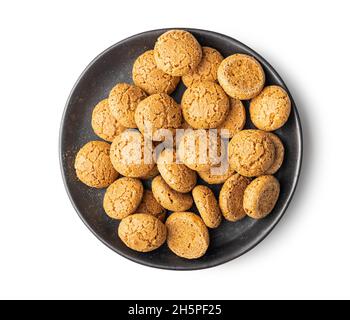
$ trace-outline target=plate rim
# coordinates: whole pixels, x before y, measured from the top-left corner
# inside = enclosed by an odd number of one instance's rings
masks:
[[[115,43],[97,55],[83,70],[74,84],[70,92],[65,104],[60,123],[59,136],[59,161],[61,174],[66,192],[73,207],[81,220],[94,236],[110,249],[125,258],[133,262],[149,267],[166,270],[179,271],[186,271],[201,270],[215,267],[236,259],[252,250],[258,245],[270,234],[280,221],[285,214],[293,198],[300,179],[303,160],[303,132],[299,113],[293,97],[290,92],[283,79],[271,64],[262,56],[248,46],[232,37],[213,31],[201,29],[177,27],[175,28],[163,28],[150,30],[135,34]],[[298,149],[297,170],[293,177],[293,181],[291,191],[282,208],[278,217],[259,237],[253,244],[248,246],[237,254],[229,254],[222,258],[209,263],[201,264],[197,266],[167,266],[159,265],[145,261],[137,257],[131,257],[114,247],[102,238],[99,234],[95,232],[85,219],[77,207],[69,190],[68,186],[68,182],[65,174],[63,162],[63,135],[64,125],[70,103],[73,95],[81,80],[93,65],[102,57],[117,46],[121,45],[131,39],[139,37],[146,34],[158,32],[165,32],[173,29],[177,29],[196,32],[222,38],[224,40],[234,41],[237,46],[251,53],[257,57],[277,76],[289,95],[293,106],[293,110],[296,118],[297,136],[299,143]]]

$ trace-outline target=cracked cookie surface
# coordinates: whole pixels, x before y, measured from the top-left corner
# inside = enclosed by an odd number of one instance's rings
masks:
[[[209,81],[216,82],[217,80],[217,71],[219,66],[223,59],[222,55],[216,49],[209,47],[202,47],[202,53],[203,53],[201,61],[196,69],[182,76],[182,80],[186,87],[189,87],[199,82]]]
[[[144,192],[143,197],[139,206],[136,210],[137,213],[141,213],[148,214],[154,216],[164,222],[166,214],[166,210],[157,202],[151,190],[144,190]]]
[[[109,95],[108,101],[110,108],[111,114],[124,126],[128,128],[137,128],[134,117],[136,108],[139,103],[140,102],[147,97],[147,94],[141,89],[133,85],[128,84],[124,83],[119,83],[112,89]]]
[[[240,220],[246,216],[243,206],[243,200],[244,192],[251,180],[236,173],[228,179],[224,184],[220,192],[219,197],[219,205],[222,213],[226,220],[233,222]]]
[[[152,191],[155,198],[159,204],[168,210],[173,211],[183,211],[187,210],[192,207],[193,203],[193,199],[190,193],[181,193],[176,191],[169,187],[169,186],[164,180],[161,176],[158,176],[153,179],[152,184]]]
[[[287,121],[289,117],[291,110],[291,102],[289,97],[286,91],[282,88],[278,86],[274,85],[265,87],[261,93],[250,102],[250,113],[251,119],[254,125],[258,128],[262,130],[269,131],[273,131],[278,129],[282,127]]]
[[[165,226],[160,220],[155,217],[151,215],[145,214],[133,214],[123,219],[120,223],[118,229],[118,234],[123,243],[131,249],[141,252],[149,252],[154,250],[160,247],[166,240],[167,231]]]
[[[91,141],[84,145],[79,151],[76,156],[74,165],[76,172],[77,176],[81,182],[91,187],[100,188],[104,188],[110,185],[118,177],[118,173],[113,167],[109,157],[110,148],[110,144],[106,142],[98,141]]]
[[[91,124],[94,131],[96,135],[105,140],[109,142],[113,142],[114,138],[126,129],[123,125],[121,125],[117,119],[111,114],[108,102],[108,99],[104,99],[97,104],[93,110]]]
[[[267,216],[272,211],[275,206],[279,196],[280,190],[280,186],[279,182],[276,178],[271,175],[265,175],[259,177],[252,181],[246,189],[244,193],[243,205],[246,213],[249,217],[256,219],[261,219]]]
[[[180,163],[176,163],[176,156],[175,152],[171,149],[165,149],[160,154],[157,161],[158,169],[162,177],[169,186],[176,191],[183,193],[186,193],[192,190],[195,186],[197,182],[197,175],[195,171]]]
[[[173,134],[174,129],[180,128],[182,124],[182,114],[180,106],[175,101],[175,100],[165,93],[158,94],[154,94],[141,101],[138,105],[135,112],[135,122],[138,128],[143,135],[148,138],[157,141],[161,141],[163,138],[161,132],[157,135],[157,130],[162,129],[170,129]]]
[[[218,129],[224,129],[228,130],[228,137],[231,138],[238,132],[242,130],[244,128],[246,121],[246,112],[245,108],[243,104],[240,100],[232,98],[229,98],[230,103],[229,104],[229,110],[227,116],[224,121],[221,125],[219,125]]]
[[[153,148],[152,141],[145,140],[141,133],[135,130],[128,129],[117,136],[111,145],[110,154],[111,161],[115,169],[124,176],[138,178],[146,176],[154,169],[155,164],[153,158]]]
[[[222,184],[224,182],[236,172],[228,165],[225,166],[217,167],[218,168],[212,167],[210,170],[206,171],[202,171],[198,172],[198,174],[206,183],[211,184]]]
[[[229,144],[229,162],[231,166],[235,171],[244,176],[251,177],[262,175],[271,167],[275,159],[275,149],[273,143],[265,132],[258,130],[243,130],[236,134],[231,140]]]
[[[164,71],[164,72],[173,76],[181,76],[190,72],[196,68],[200,62],[202,57],[202,49],[199,43],[191,33],[183,30],[170,30],[161,35],[157,40],[154,49],[154,57],[158,68]]]
[[[173,212],[168,218],[166,222],[167,232],[168,232],[167,243],[170,250],[179,256],[188,259],[196,259],[202,257],[208,249],[209,243],[209,235],[207,227],[201,218],[192,212]]]
[[[265,173],[267,175],[272,175],[276,173],[279,170],[283,163],[284,159],[284,155],[285,151],[284,150],[284,146],[280,138],[275,134],[268,132],[266,133],[270,139],[273,143],[275,148],[275,159],[272,165]]]
[[[132,75],[135,85],[139,87],[149,95],[157,93],[165,93],[170,95],[176,88],[180,80],[180,77],[172,76],[164,72],[157,67],[154,57],[154,50],[148,50],[137,58],[133,66]]]
[[[122,219],[131,214],[135,212],[140,203],[143,196],[143,186],[140,180],[134,178],[122,177],[114,182],[108,187],[104,196],[103,203],[103,207],[105,211],[108,216],[114,219]]]
[[[192,191],[193,198],[197,208],[200,215],[207,227],[212,228],[217,228],[220,224],[222,219],[222,215],[217,201],[214,194],[211,189],[206,186],[202,185],[197,185]]]
[[[244,54],[234,54],[224,59],[218,69],[218,80],[221,86],[227,94],[233,98],[244,100],[250,99],[258,95],[264,86],[265,80],[265,75],[262,67],[258,61],[251,56]]]
[[[182,97],[181,103],[184,119],[192,128],[201,129],[217,128],[224,121],[229,109],[229,100],[223,89],[217,84],[213,82],[200,82],[202,83],[197,83],[185,91]]]

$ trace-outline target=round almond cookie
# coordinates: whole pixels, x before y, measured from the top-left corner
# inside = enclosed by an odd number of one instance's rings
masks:
[[[115,118],[111,114],[108,102],[108,99],[104,99],[97,104],[93,110],[91,124],[94,131],[96,135],[105,140],[109,142],[113,141],[115,137],[125,130],[125,127],[119,123],[119,121]]]
[[[202,49],[199,43],[191,33],[183,30],[170,30],[161,35],[156,41],[154,49],[154,57],[158,68],[164,71],[164,72],[173,76],[182,76],[196,69],[202,58]]]
[[[157,165],[155,165],[152,170],[145,175],[140,177],[140,179],[145,180],[152,179],[158,175],[159,175],[159,171],[157,167]]]
[[[160,220],[155,217],[151,215],[145,214],[133,214],[123,219],[120,223],[118,229],[118,236],[126,246],[133,250],[140,252],[149,252],[154,250],[160,247],[166,240],[167,234],[167,230],[164,224]]]
[[[232,176],[235,172],[228,164],[227,166],[223,166],[215,168],[216,167],[214,167],[207,171],[203,171],[197,173],[206,183],[211,184],[221,184],[225,182],[228,178]]]
[[[181,104],[184,120],[192,127],[198,129],[203,129],[216,128],[221,124],[222,124],[226,117],[229,109],[229,99],[221,87],[217,84],[213,82],[201,82],[195,84],[187,89],[182,96]]]
[[[275,160],[272,165],[265,173],[267,175],[272,175],[276,173],[279,170],[283,163],[284,159],[284,153],[285,153],[283,144],[279,137],[275,134],[268,132],[267,134],[270,139],[273,143],[275,148]]]
[[[169,187],[161,176],[158,176],[153,179],[152,184],[152,191],[155,198],[160,205],[166,209],[172,211],[183,211],[187,210],[192,207],[193,203],[193,199],[190,193],[181,193],[176,191]]]
[[[157,202],[151,190],[144,190],[144,192],[142,200],[139,206],[136,210],[137,213],[141,213],[148,214],[154,216],[164,222],[166,214],[166,210]]]
[[[145,137],[158,141],[163,140],[161,133],[157,135],[157,130],[162,129],[170,129],[173,135],[174,129],[181,128],[182,122],[182,112],[180,106],[175,101],[175,100],[165,93],[161,93],[159,94],[154,94],[140,102],[135,111],[135,121],[138,128]]]
[[[226,220],[233,222],[240,220],[246,216],[246,214],[243,208],[243,200],[244,192],[246,188],[250,183],[250,179],[242,176],[236,173],[227,180],[224,184],[220,192],[219,197],[219,205],[222,213]]]
[[[289,97],[286,91],[280,86],[273,85],[265,87],[261,93],[250,102],[250,113],[251,119],[254,125],[259,129],[266,131],[273,131],[278,129],[282,127],[287,121],[289,117],[291,110],[291,102]]]
[[[210,132],[207,130],[195,130],[188,129],[184,133],[180,140],[178,148],[178,155],[181,162],[191,169],[197,171],[208,171],[212,166],[219,165],[222,159],[222,148],[221,139],[219,135],[214,132]]]
[[[217,228],[220,224],[222,219],[222,215],[217,201],[214,194],[211,189],[203,185],[197,185],[192,191],[193,198],[199,213],[204,222],[207,227],[212,228]]]
[[[170,95],[176,88],[180,80],[180,77],[172,76],[164,72],[157,67],[154,57],[154,50],[148,50],[138,57],[135,62],[133,66],[132,75],[135,85],[139,87],[148,94],[151,95],[157,93],[165,93]]]
[[[160,154],[158,158],[157,163],[158,169],[162,177],[169,186],[176,191],[183,193],[186,193],[190,191],[195,187],[197,180],[197,176],[196,172],[192,170],[183,164],[179,163],[176,163],[176,156],[175,152],[171,149],[164,149]]]
[[[105,211],[108,216],[114,219],[122,219],[131,214],[135,212],[141,202],[143,196],[143,192],[144,188],[140,180],[134,178],[122,177],[109,186],[104,196],[103,203],[103,207]]]
[[[202,52],[203,54],[202,59],[196,69],[182,76],[182,80],[186,87],[189,87],[196,83],[201,82],[209,81],[216,82],[217,80],[217,71],[219,66],[223,59],[222,55],[216,49],[208,47],[202,47]]]
[[[221,86],[227,94],[233,98],[243,100],[247,100],[257,96],[264,87],[265,79],[265,74],[263,68],[257,60],[251,56],[244,54],[234,54],[224,59],[220,65],[218,71],[218,80]]]
[[[76,172],[77,176],[81,182],[91,187],[98,188],[104,188],[110,185],[118,176],[118,172],[114,168],[109,157],[110,150],[110,146],[107,142],[97,141],[90,141],[82,147],[79,151],[76,156],[74,165]]]
[[[279,182],[276,178],[271,175],[265,175],[257,178],[250,183],[244,192],[243,205],[245,211],[248,216],[255,219],[261,219],[267,216],[272,211],[275,206],[279,196],[280,190],[280,186]]]
[[[129,129],[117,136],[111,145],[110,154],[111,161],[115,169],[124,176],[137,178],[146,176],[152,171],[155,165],[153,158],[153,146],[151,141],[145,140],[141,133],[135,130],[131,130]]]
[[[109,95],[108,101],[111,113],[122,125],[128,128],[137,128],[134,118],[136,108],[139,103],[140,102],[147,97],[147,94],[141,89],[133,85],[128,84],[124,83],[119,83],[112,89]]]
[[[209,231],[201,218],[192,212],[175,212],[170,215],[166,221],[166,226],[168,235],[167,238],[167,243],[170,250],[180,257],[188,259],[196,259],[202,257],[206,252],[209,246]]]
[[[240,100],[232,98],[230,98],[230,107],[227,116],[224,121],[221,125],[219,125],[218,129],[226,129],[229,133],[228,137],[231,138],[238,132],[242,130],[244,128],[246,121],[246,113],[245,108],[243,104]]]
[[[228,148],[230,165],[235,171],[244,176],[251,177],[262,175],[271,167],[275,160],[275,148],[273,143],[265,132],[258,130],[242,130],[235,135],[231,140]]]

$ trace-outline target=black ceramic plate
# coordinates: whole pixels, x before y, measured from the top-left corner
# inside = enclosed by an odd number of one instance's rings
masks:
[[[184,270],[201,269],[215,266],[236,258],[254,247],[267,236],[280,219],[286,210],[295,190],[300,172],[302,153],[302,136],[301,127],[296,107],[292,99],[292,112],[287,124],[276,132],[283,141],[286,151],[284,164],[276,175],[281,184],[281,192],[280,197],[274,210],[267,218],[257,221],[247,217],[241,221],[234,223],[224,221],[218,229],[210,231],[210,246],[205,256],[196,260],[188,260],[177,257],[164,245],[159,249],[150,253],[138,253],[127,248],[119,239],[116,231],[119,222],[109,219],[102,209],[102,201],[105,190],[100,190],[89,188],[77,180],[74,169],[74,162],[75,156],[80,147],[91,140],[98,140],[91,127],[91,114],[94,106],[102,99],[106,98],[112,87],[119,82],[132,82],[131,72],[133,63],[140,54],[147,50],[152,49],[158,36],[168,30],[154,30],[133,36],[114,45],[95,58],[80,76],[69,97],[63,115],[60,134],[60,155],[62,174],[67,191],[73,205],[82,220],[99,239],[110,248],[121,255],[135,262],[154,267],[167,269]],[[218,49],[225,57],[235,53],[245,53],[254,56],[262,65],[266,74],[266,85],[275,84],[282,86],[288,91],[283,81],[274,69],[258,54],[243,44],[227,36],[208,31],[192,29],[186,29],[193,34],[203,46],[208,46]],[[181,84],[172,96],[179,101],[185,87]],[[217,195],[221,186],[215,186],[215,191]],[[247,123],[247,128],[252,127],[251,123]]]

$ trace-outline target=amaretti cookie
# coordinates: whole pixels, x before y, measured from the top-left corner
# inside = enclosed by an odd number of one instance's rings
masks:
[[[216,128],[221,124],[222,124],[226,117],[229,109],[229,99],[221,87],[217,84],[213,82],[201,82],[195,84],[184,92],[181,102],[183,116],[186,122],[192,127],[198,129],[204,128],[202,129]]]
[[[226,129],[228,132],[228,137],[231,138],[238,132],[242,130],[244,128],[246,121],[246,113],[245,108],[243,104],[240,100],[232,98],[230,98],[230,105],[228,113],[224,121],[221,125],[219,125],[218,129]]]
[[[227,94],[233,98],[244,100],[251,99],[258,95],[264,86],[265,80],[265,74],[263,68],[257,60],[251,56],[244,54],[234,54],[224,59],[221,63],[218,70],[218,80],[221,86]]]
[[[154,57],[154,50],[148,50],[138,57],[135,62],[133,66],[132,73],[133,80],[136,86],[140,87],[145,92],[150,95],[157,93],[162,93],[171,94],[176,88],[180,80],[180,77],[170,75],[164,72],[157,67]]]
[[[118,176],[118,172],[114,168],[109,157],[110,148],[110,144],[106,142],[98,141],[91,141],[84,145],[79,151],[76,156],[74,165],[76,172],[77,176],[81,182],[91,187],[100,188],[104,188],[110,185]]]
[[[133,85],[128,84],[124,83],[119,83],[112,89],[109,95],[108,101],[111,113],[122,125],[128,128],[135,128],[137,127],[134,119],[136,107],[141,101],[147,97],[147,94],[141,89]]]
[[[157,40],[154,49],[154,56],[158,68],[164,71],[164,72],[173,76],[182,76],[196,69],[202,58],[202,49],[199,43],[191,33],[183,30],[170,30],[161,35]]]
[[[196,69],[182,76],[182,80],[186,87],[189,87],[196,83],[201,82],[209,81],[216,82],[217,80],[217,71],[219,66],[223,59],[222,55],[216,49],[209,47],[202,47],[202,58],[199,64]]]
[[[131,214],[135,212],[141,202],[143,196],[143,192],[144,188],[140,180],[134,178],[122,177],[116,181],[108,187],[103,200],[103,206],[105,211],[108,216],[114,219],[122,219]]]
[[[165,226],[160,220],[155,217],[151,215],[145,214],[134,214],[123,219],[120,223],[118,229],[118,233],[119,237],[123,242],[127,246],[131,249],[136,251],[143,252],[149,252],[154,250],[158,248],[166,241],[167,231]]]
[[[158,129],[168,129],[174,131],[174,129],[180,128],[182,124],[182,114],[180,106],[175,101],[175,100],[165,93],[158,94],[154,94],[141,101],[138,105],[135,112],[135,123],[142,134],[147,138],[159,141],[164,139],[161,132],[156,133]]]
[[[169,186],[173,189],[177,191],[182,193],[186,193],[192,190],[195,186],[197,182],[197,176],[196,172],[192,170],[183,164],[176,161],[176,155],[173,149],[164,149],[160,154],[157,160],[158,169],[162,177]]]
[[[279,170],[283,163],[284,159],[284,153],[285,153],[283,144],[279,137],[275,134],[269,132],[267,133],[266,133],[270,139],[273,143],[275,148],[275,159],[272,165],[265,173],[267,175],[272,175],[276,173]]]
[[[93,110],[91,124],[94,131],[96,135],[105,140],[111,142],[113,141],[115,137],[125,130],[125,127],[111,114],[108,102],[108,99],[104,99],[97,104]]]
[[[167,243],[170,250],[179,256],[188,259],[196,259],[202,257],[208,249],[209,243],[209,235],[207,227],[199,216],[191,212],[173,212],[168,218],[166,222],[166,226],[168,234],[167,239]]]
[[[208,171],[212,166],[219,165],[222,159],[222,150],[221,139],[219,135],[215,134],[215,132],[210,132],[206,130],[190,130],[185,131],[184,135],[181,137],[180,142],[178,148],[178,155],[180,160],[188,167],[193,170],[198,171]]]
[[[228,147],[229,157],[229,163],[234,170],[244,176],[251,177],[262,175],[271,167],[275,159],[275,148],[273,143],[265,132],[258,130],[243,130],[236,134],[231,140]]]
[[[136,213],[140,213],[149,214],[163,221],[165,220],[166,211],[156,200],[151,190],[144,190],[143,198],[142,199],[140,204],[136,210]]]
[[[246,216],[243,206],[243,200],[244,192],[246,188],[249,184],[251,180],[236,173],[226,180],[221,189],[219,196],[219,205],[222,213],[226,220],[233,222],[240,220]]]
[[[235,172],[229,165],[225,165],[217,167],[212,167],[210,170],[206,171],[202,171],[198,172],[198,174],[206,183],[211,184],[221,184],[225,182],[228,178],[232,176]]]
[[[273,85],[265,87],[261,93],[250,102],[250,113],[251,119],[254,125],[258,128],[265,131],[273,131],[278,129],[284,125],[287,121],[289,117],[291,110],[291,102],[289,97],[286,91],[280,86]]]
[[[173,211],[183,211],[187,210],[191,208],[193,204],[193,199],[190,193],[181,193],[176,191],[169,187],[169,186],[164,180],[161,176],[156,176],[152,181],[152,191],[155,198],[159,204],[168,210]]]
[[[151,141],[145,140],[141,133],[135,130],[131,130],[129,129],[118,135],[111,145],[110,156],[111,161],[115,169],[124,176],[138,178],[143,177],[151,172],[155,165],[153,158],[152,150],[153,146]]]
[[[217,228],[220,224],[222,219],[222,215],[217,201],[214,194],[211,189],[206,186],[202,185],[197,185],[192,191],[193,198],[197,208],[200,215],[207,227],[212,228]]]
[[[271,175],[265,175],[257,178],[250,183],[244,192],[243,205],[245,211],[248,216],[255,219],[261,219],[267,216],[272,211],[275,206],[279,196],[280,190],[280,185],[277,179]]]

